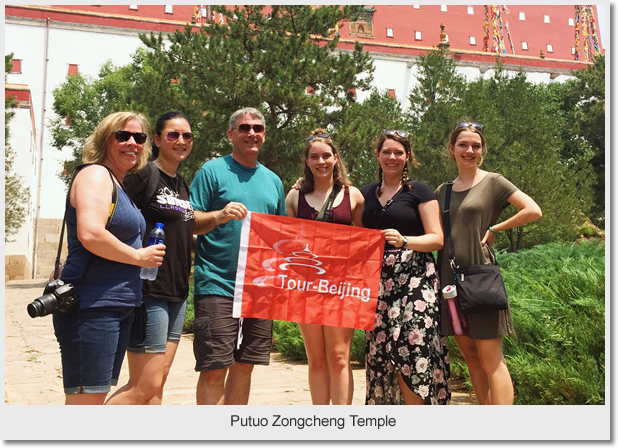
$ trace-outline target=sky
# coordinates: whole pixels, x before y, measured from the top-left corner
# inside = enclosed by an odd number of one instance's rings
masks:
[[[598,15],[597,19],[598,23],[602,46],[604,48],[608,47],[607,46],[605,31],[606,23],[606,5],[597,4],[597,11]]]

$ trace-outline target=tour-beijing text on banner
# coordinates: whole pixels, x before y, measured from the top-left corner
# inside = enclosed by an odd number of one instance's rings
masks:
[[[378,230],[251,212],[243,219],[234,300],[233,317],[248,317],[373,330],[385,241]]]

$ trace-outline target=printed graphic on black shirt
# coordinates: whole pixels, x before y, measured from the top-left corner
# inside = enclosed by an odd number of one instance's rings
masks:
[[[156,199],[160,209],[167,209],[179,211],[181,214],[181,219],[184,221],[188,221],[194,218],[194,211],[190,201],[181,199],[179,198],[179,194],[168,187],[165,186],[158,189],[156,193]]]

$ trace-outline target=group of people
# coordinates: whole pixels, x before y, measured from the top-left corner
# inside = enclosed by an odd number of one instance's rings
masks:
[[[69,252],[60,278],[76,287],[80,309],[68,313],[54,312],[53,321],[61,352],[66,404],[159,404],[185,321],[192,253],[194,249],[194,352],[198,374],[196,404],[248,404],[253,366],[269,364],[274,328],[271,320],[231,317],[242,220],[249,211],[380,229],[386,240],[374,329],[366,332],[367,404],[448,404],[450,400],[450,372],[446,337],[454,333],[439,290],[454,276],[444,248],[441,212],[444,208],[445,184],[432,191],[425,183],[410,178],[410,166],[418,166],[406,131],[385,129],[378,138],[375,152],[379,167],[379,180],[360,189],[351,185],[343,159],[326,129],[317,129],[305,138],[303,150],[304,175],[286,196],[279,177],[257,161],[266,135],[266,120],[256,108],[243,108],[231,114],[227,136],[232,145],[232,153],[204,163],[189,187],[177,171],[179,165],[192,151],[193,137],[189,120],[179,112],[166,113],[158,119],[151,143],[146,117],[130,112],[117,112],[105,118],[86,141],[82,164],[70,188],[66,216]],[[453,184],[450,211],[455,252],[459,265],[496,264],[492,246],[497,232],[526,224],[542,215],[536,202],[500,175],[479,168],[487,149],[482,124],[459,121],[454,127],[448,146],[459,172]],[[513,387],[502,351],[502,338],[514,330],[509,309],[486,313],[466,314],[470,334],[454,338],[465,358],[479,404],[513,404]],[[351,404],[354,389],[350,358],[354,329],[299,323],[309,363],[309,384],[313,404]],[[128,351],[129,381],[105,401],[112,385],[117,384],[124,353]],[[156,223],[165,224],[165,244],[145,245]],[[159,267],[155,281],[140,280],[140,267]],[[501,212],[510,202],[519,210],[513,217],[496,224]],[[438,264],[431,252],[438,250]]]

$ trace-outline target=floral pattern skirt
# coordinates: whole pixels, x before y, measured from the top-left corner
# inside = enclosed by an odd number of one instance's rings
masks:
[[[451,385],[447,339],[441,335],[439,284],[433,253],[397,249],[385,251],[374,330],[366,332],[366,405],[393,405],[404,404],[396,373],[400,373],[407,386],[427,404],[449,404],[451,396]]]

